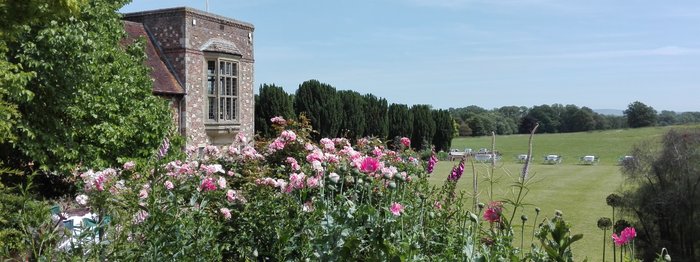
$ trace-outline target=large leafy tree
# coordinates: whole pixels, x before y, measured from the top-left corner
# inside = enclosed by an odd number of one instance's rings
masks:
[[[283,117],[286,119],[291,119],[294,115],[293,103],[290,95],[285,92],[283,88],[272,84],[262,84],[259,89],[258,101],[256,101],[256,109],[255,113],[256,117],[256,132],[261,134],[267,137],[274,136],[275,131],[270,128],[271,124],[270,119],[277,116]]]
[[[365,97],[366,104],[365,111],[366,124],[365,135],[368,136],[374,136],[380,138],[386,138],[388,135],[388,104],[387,100],[383,98],[379,98],[371,94],[367,94]]]
[[[15,89],[24,90],[18,95],[11,95],[10,98],[22,97],[11,101],[17,105],[18,116],[11,132],[16,138],[2,144],[1,156],[6,163],[17,166],[32,161],[43,169],[67,172],[77,165],[99,168],[118,164],[120,158],[148,156],[172,127],[171,117],[166,101],[152,95],[152,84],[148,69],[144,64],[143,40],[131,45],[122,43],[125,36],[122,22],[117,11],[128,1],[91,0],[72,16],[56,16],[46,23],[33,23],[33,19],[17,20],[22,29],[15,32],[13,37],[3,39],[8,47],[4,59],[16,65],[14,73],[31,73],[33,77],[13,82]],[[27,9],[46,13],[51,6],[39,3],[37,7]],[[36,1],[28,1],[23,4],[34,5]]]
[[[425,149],[429,148],[433,139],[435,133],[436,127],[435,122],[433,118],[431,106],[427,105],[413,105],[411,108],[411,112],[414,118],[413,127],[412,143],[412,147],[418,149]]]
[[[3,21],[0,25],[0,120],[0,143],[17,140],[17,135],[13,129],[21,117],[18,107],[20,103],[24,103],[32,99],[33,93],[26,87],[28,82],[35,76],[35,72],[25,70],[22,64],[19,64],[9,52],[10,45],[15,46],[19,45],[21,37],[31,31],[35,26],[45,24],[52,20],[63,19],[71,15],[77,14],[84,3],[78,0],[5,0],[0,5],[0,17],[3,17]]]
[[[366,105],[365,99],[359,92],[345,90],[337,92],[341,100],[343,108],[343,121],[341,127],[341,135],[346,137],[355,139],[360,137],[364,134],[366,126],[366,119],[364,113]]]
[[[322,83],[317,80],[308,80],[301,84],[297,90],[294,102],[295,112],[298,114],[305,114],[309,119],[312,125],[313,129],[320,132],[314,136],[317,140],[326,137],[336,137],[342,124],[343,119],[342,104],[337,93],[335,88],[328,84]]]
[[[626,116],[629,127],[634,128],[652,126],[656,125],[657,119],[657,113],[654,108],[643,103],[638,101],[635,101],[629,105],[627,109],[624,111],[624,115]]]
[[[449,151],[454,133],[454,127],[453,125],[454,121],[448,111],[440,109],[440,110],[432,110],[433,119],[435,123],[435,132],[433,138],[432,143],[437,151]]]
[[[629,186],[629,191],[624,194],[623,208],[637,218],[637,226],[640,240],[636,243],[643,251],[645,260],[652,261],[655,254],[665,246],[673,256],[674,261],[700,261],[700,224],[696,221],[700,221],[700,129],[681,129],[669,131],[664,137],[659,148],[652,142],[638,145],[631,152],[633,158],[624,162],[623,173],[633,185]]]
[[[411,137],[413,129],[413,117],[410,111],[408,106],[404,104],[392,104],[388,107],[388,116],[389,138],[402,137]]]

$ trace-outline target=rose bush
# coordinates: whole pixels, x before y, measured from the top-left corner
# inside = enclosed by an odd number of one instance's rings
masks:
[[[421,156],[410,148],[410,141],[406,138],[395,148],[390,148],[376,139],[358,139],[354,144],[343,138],[323,138],[316,144],[311,138],[312,129],[304,118],[298,121],[275,118],[272,123],[279,136],[267,141],[261,140],[254,142],[240,135],[233,144],[225,147],[187,148],[185,158],[179,158],[166,140],[150,161],[126,162],[122,168],[76,172],[76,180],[81,191],[75,198],[77,205],[87,208],[93,213],[94,225],[82,231],[77,242],[64,255],[86,257],[98,260],[152,260],[165,258],[170,260],[239,261],[251,260],[374,261],[412,261],[429,260],[452,261],[504,260],[523,259],[537,261],[547,258],[548,233],[538,236],[543,246],[526,255],[523,250],[513,246],[513,230],[509,220],[501,214],[508,208],[503,202],[491,202],[486,209],[470,210],[465,204],[465,195],[454,190],[464,171],[464,160],[457,165],[440,188],[430,185],[428,178],[438,160],[434,153],[422,161]]]

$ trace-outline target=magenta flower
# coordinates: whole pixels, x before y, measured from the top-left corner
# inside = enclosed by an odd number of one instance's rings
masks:
[[[433,151],[431,156],[428,162],[427,169],[427,173],[430,174],[433,172],[435,166],[438,161],[438,160],[434,151]]]
[[[217,188],[215,183],[212,178],[207,178],[202,181],[199,189],[204,192],[216,190]]]
[[[409,148],[411,143],[410,138],[404,137],[403,136],[400,140],[404,147],[408,148],[408,146]]]
[[[404,212],[404,208],[400,203],[394,202],[393,202],[390,207],[390,212],[395,216],[399,216]]]
[[[484,220],[488,221],[491,223],[496,222],[500,222],[500,218],[503,206],[501,202],[495,201],[490,203],[489,203],[483,215]]]
[[[615,233],[612,234],[613,242],[614,240],[615,245],[620,246],[624,245],[628,243],[633,240],[636,236],[636,230],[632,227],[627,227],[621,231],[619,236]]]
[[[453,168],[450,175],[448,177],[448,181],[455,182],[457,182],[461,177],[463,173],[465,168],[464,165],[465,160],[463,159],[462,159],[457,167],[453,167]]]
[[[370,157],[366,157],[361,161],[360,171],[364,173],[373,173],[377,171],[380,167],[380,161],[375,158]]]

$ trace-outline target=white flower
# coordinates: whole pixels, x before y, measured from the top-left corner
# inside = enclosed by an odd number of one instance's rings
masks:
[[[338,182],[340,178],[340,176],[336,173],[333,172],[329,174],[329,179],[334,183],[338,183]]]
[[[81,195],[76,196],[75,200],[78,204],[83,205],[83,206],[87,204],[88,199],[89,199],[87,195],[83,194],[79,194]]]

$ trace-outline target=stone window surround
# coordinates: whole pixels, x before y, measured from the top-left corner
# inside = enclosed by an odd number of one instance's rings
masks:
[[[205,102],[203,104],[203,118],[205,121],[205,126],[207,131],[214,131],[218,133],[226,130],[229,133],[235,130],[239,130],[241,125],[240,120],[240,99],[238,96],[240,93],[240,82],[241,56],[214,52],[204,52],[202,61],[203,67],[203,98]],[[207,76],[208,62],[213,60],[216,61],[217,69],[221,60],[235,63],[237,72],[235,93],[237,94],[235,101],[234,121],[217,121],[213,121],[208,118],[209,106],[207,88],[208,74]],[[217,93],[219,88],[218,85],[218,79],[214,82],[217,83]]]

